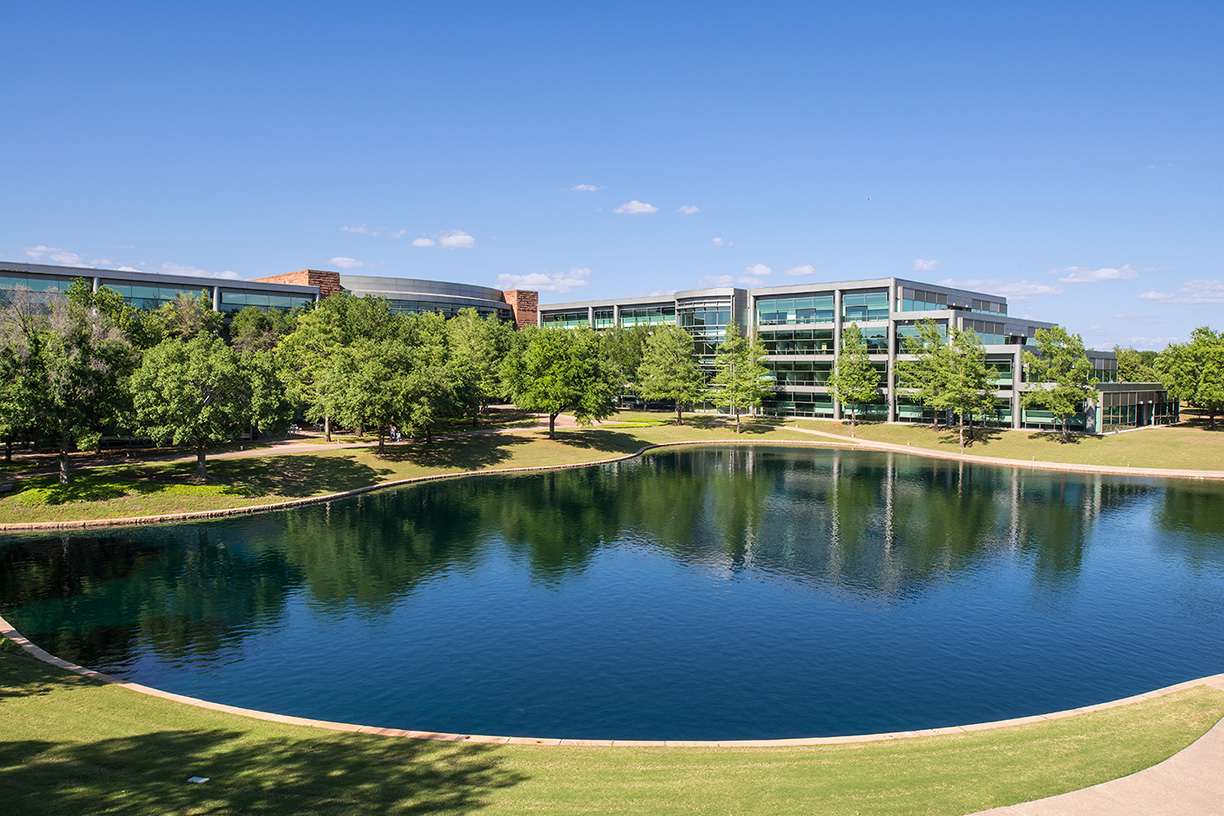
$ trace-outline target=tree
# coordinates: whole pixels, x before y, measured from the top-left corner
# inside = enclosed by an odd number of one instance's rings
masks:
[[[716,347],[715,364],[715,373],[706,391],[708,398],[717,407],[726,407],[735,417],[736,434],[741,432],[740,418],[742,411],[759,408],[764,398],[773,392],[772,384],[769,380],[769,369],[762,363],[765,352],[759,337],[746,338],[735,322],[727,325],[724,341]]]
[[[691,335],[683,329],[672,325],[654,326],[647,339],[641,362],[636,375],[637,387],[644,400],[671,400],[675,402],[678,425],[682,423],[682,411],[685,406],[690,406],[702,396],[704,381],[695,352],[694,342]]]
[[[239,353],[238,358],[241,370],[248,381],[250,401],[247,410],[250,417],[253,439],[259,434],[282,434],[292,422],[295,406],[288,397],[285,386],[280,376],[280,369],[273,350]]]
[[[615,373],[602,354],[598,335],[587,327],[572,329],[545,329],[529,327],[516,336],[516,343],[504,360],[501,372],[508,391],[515,404],[525,411],[546,413],[549,418],[549,438],[555,438],[555,418],[564,411],[572,411],[581,426],[614,414],[612,399],[618,386]]]
[[[255,306],[247,306],[234,315],[228,327],[228,334],[232,346],[239,352],[268,351],[276,347],[282,337],[292,331],[294,320],[292,316],[276,310],[265,310]]]
[[[206,479],[206,448],[237,438],[251,423],[251,385],[235,353],[223,340],[209,333],[201,333],[187,342],[173,336],[146,352],[132,379],[137,428],[160,444],[168,443],[193,447],[197,455],[197,478]]]
[[[1153,351],[1141,351],[1131,348],[1122,348],[1115,345],[1114,350],[1117,361],[1118,382],[1159,382],[1159,377],[1155,368],[1157,353]]]
[[[1051,411],[1055,417],[1061,417],[1061,443],[1069,442],[1069,419],[1096,395],[1096,381],[1081,336],[1069,334],[1062,326],[1055,326],[1050,329],[1038,329],[1035,334],[1037,353],[1025,352],[1023,357],[1029,389],[1023,396],[1024,406],[1039,406]]]
[[[504,388],[500,373],[501,363],[513,341],[513,328],[494,314],[481,318],[475,309],[467,308],[459,310],[457,316],[446,323],[453,353],[458,364],[464,364],[468,367],[474,388],[474,401],[471,405],[473,426],[478,425],[478,416],[486,411],[490,401],[504,397]]]
[[[966,439],[966,417],[969,422],[970,436],[972,432],[972,420],[975,413],[985,413],[994,409],[994,398],[991,383],[992,369],[986,365],[985,351],[973,329],[960,330],[954,326],[949,326],[949,340],[937,358],[935,377],[940,394],[935,403],[941,408],[945,407],[955,412],[959,419],[959,447],[963,451]]]
[[[40,302],[24,287],[8,293],[7,302],[0,310],[0,437],[5,441],[5,463],[11,462],[13,442],[20,436],[34,430],[36,426],[39,391],[38,381],[41,370],[41,348],[45,333],[41,327],[45,321]]]
[[[913,389],[908,395],[919,403],[933,410],[933,428],[938,426],[942,390],[938,382],[941,361],[947,349],[947,345],[942,327],[931,319],[923,319],[916,324],[918,335],[905,338],[904,353],[914,356],[913,360],[899,360],[896,365],[896,376],[898,387]]]
[[[1171,396],[1208,412],[1210,428],[1215,429],[1215,416],[1224,410],[1224,331],[1214,331],[1206,326],[1194,329],[1190,342],[1183,344],[1172,344],[1159,354],[1155,366],[1160,380],[1165,386]]]
[[[878,395],[880,373],[870,362],[866,345],[856,322],[843,329],[840,350],[828,383],[837,401],[850,406],[852,437],[856,424],[856,410],[858,405],[873,402]]]
[[[36,389],[35,420],[39,430],[56,442],[59,452],[59,482],[66,485],[71,478],[68,454],[73,449],[99,449],[103,427],[118,420],[126,404],[126,378],[134,361],[133,351],[125,336],[104,312],[80,300],[55,297],[48,302],[49,312],[41,326],[37,359],[30,359],[30,384]]]
[[[372,339],[363,337],[351,345],[337,348],[329,362],[326,378],[334,380],[334,415],[345,424],[363,426],[372,425],[378,429],[378,454],[385,453],[385,438],[390,427],[405,410],[406,379],[409,366],[407,350],[404,344],[395,338]]]
[[[637,382],[639,369],[643,359],[646,343],[652,327],[641,325],[631,327],[613,326],[599,333],[607,360],[616,368],[620,382],[617,390],[621,391]]]
[[[202,292],[193,296],[180,292],[174,300],[158,308],[155,313],[164,326],[164,335],[185,340],[189,340],[201,334],[219,334],[222,330],[224,319],[221,314],[213,310],[211,300]]]
[[[441,417],[461,413],[469,406],[479,402],[479,391],[474,370],[467,358],[458,358],[452,354],[450,338],[445,319],[438,312],[410,316],[403,328],[401,340],[407,351],[408,365],[404,381],[404,401],[399,418],[401,423],[412,430],[413,434],[424,432],[427,444],[432,442],[433,429]]]

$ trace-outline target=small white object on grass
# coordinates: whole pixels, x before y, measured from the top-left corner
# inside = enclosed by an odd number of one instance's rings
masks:
[[[201,784],[210,780],[206,777],[194,776],[190,776],[187,781],[191,783]]]

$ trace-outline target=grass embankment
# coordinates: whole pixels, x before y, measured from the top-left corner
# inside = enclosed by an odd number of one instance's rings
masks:
[[[548,440],[546,432],[537,430],[470,436],[425,443],[388,444],[384,456],[367,447],[272,455],[213,458],[207,463],[211,479],[207,484],[193,484],[194,461],[111,465],[78,470],[71,484],[62,487],[53,475],[22,480],[13,494],[0,494],[0,524],[145,516],[251,506],[322,495],[408,478],[445,473],[592,462],[631,453],[648,444],[667,441],[741,439],[813,442],[814,438],[800,432],[753,427],[738,436],[724,426],[683,426],[559,429],[555,440]]]
[[[251,720],[149,697],[58,670],[25,656],[0,649],[0,783],[6,812],[27,814],[98,813],[148,814],[237,812],[254,814],[513,813],[546,813],[961,814],[1047,796],[1123,776],[1159,762],[1192,742],[1224,714],[1224,692],[1205,687],[1100,712],[1024,726],[950,736],[830,746],[731,749],[551,747],[459,744],[348,734]],[[187,783],[190,776],[208,777],[206,784]]]
[[[1060,435],[1028,430],[975,429],[975,441],[963,451],[968,456],[992,457],[1030,461],[1105,466],[1210,470],[1224,470],[1224,423],[1215,431],[1207,430],[1204,425],[1185,425],[1147,429],[1098,437],[1073,435],[1069,443],[1061,444]],[[860,424],[855,431],[856,438],[949,452],[958,453],[958,437],[956,428],[933,431],[928,425],[894,424]],[[794,423],[799,427],[850,437],[850,427],[831,420],[802,420]]]

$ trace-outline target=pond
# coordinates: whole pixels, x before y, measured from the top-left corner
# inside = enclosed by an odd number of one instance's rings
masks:
[[[1099,703],[1224,670],[1224,485],[998,468],[876,452],[757,446],[668,449],[618,464],[554,472],[433,482],[300,509],[207,522],[0,538],[0,613],[38,645],[73,662],[170,691],[234,705],[314,718],[419,730],[542,737],[638,739],[763,739],[919,729],[1015,717]]]

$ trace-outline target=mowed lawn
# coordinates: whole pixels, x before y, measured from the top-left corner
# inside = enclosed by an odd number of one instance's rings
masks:
[[[211,459],[208,464],[211,480],[204,484],[193,484],[194,460],[174,463],[117,464],[78,470],[69,486],[59,486],[56,476],[48,476],[18,481],[18,491],[0,495],[0,524],[134,517],[250,506],[334,493],[412,477],[506,468],[564,465],[597,461],[631,453],[649,444],[670,441],[753,440],[815,442],[814,437],[791,430],[751,427],[738,436],[728,427],[673,426],[558,429],[556,439],[549,440],[545,431],[529,430],[436,440],[433,444],[417,443],[388,444],[383,456],[370,447],[340,448],[333,450]]]
[[[965,450],[965,455],[1043,462],[1129,467],[1211,470],[1224,470],[1224,422],[1217,423],[1218,430],[1208,430],[1204,422],[1170,427],[1150,428],[1098,437],[1073,435],[1067,445],[1060,442],[1060,435],[1028,430],[975,429],[976,439]],[[934,431],[928,426],[905,424],[860,424],[855,430],[855,438],[958,453],[958,436],[955,428]],[[798,420],[796,426],[850,437],[850,426],[830,420]]]
[[[18,814],[415,814],[419,813],[554,814],[961,814],[1060,793],[1126,775],[1161,761],[1192,742],[1224,715],[1224,692],[1204,687],[1096,713],[997,730],[886,742],[783,748],[605,748],[457,744],[350,734],[252,720],[149,697],[61,671],[19,653],[8,643],[0,654],[0,811]],[[191,776],[208,777],[203,785],[187,782]]]

